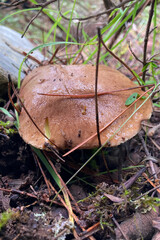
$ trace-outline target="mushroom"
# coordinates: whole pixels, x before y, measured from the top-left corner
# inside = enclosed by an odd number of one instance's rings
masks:
[[[96,124],[95,101],[94,96],[87,98],[72,98],[71,95],[89,94],[94,94],[95,90],[95,66],[89,65],[49,65],[45,66],[42,66],[35,69],[25,77],[20,90],[20,98],[33,119],[43,133],[47,135],[51,142],[55,144],[60,149],[70,149],[78,145],[96,132]],[[145,93],[139,88],[128,91],[116,92],[98,96],[98,103],[99,125],[100,129],[103,127],[127,108],[129,109],[103,131],[100,134],[102,144],[106,142],[134,111],[135,109],[135,104],[129,108],[124,104],[130,95],[136,92],[140,95]],[[118,71],[103,65],[99,65],[98,80],[98,93],[113,91],[121,89],[132,88],[138,86],[128,78]],[[142,120],[150,118],[152,111],[152,104],[150,98],[131,118],[110,141],[110,146],[116,146],[126,141],[136,135],[140,129],[140,124]],[[37,148],[45,149],[45,144],[48,140],[36,127],[27,115],[26,111],[22,108],[19,118],[20,124],[19,132],[24,141]],[[82,148],[87,149],[98,147],[99,145],[97,135],[83,145]],[[60,94],[60,96],[53,96],[41,95],[44,94]],[[136,108],[144,101],[140,99],[136,104]],[[69,95],[71,96],[62,96],[64,95]]]

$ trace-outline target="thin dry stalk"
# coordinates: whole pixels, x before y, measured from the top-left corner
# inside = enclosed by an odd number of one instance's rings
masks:
[[[148,20],[146,30],[144,41],[144,45],[143,56],[143,67],[146,65],[147,61],[147,50],[148,40],[150,32],[150,27],[151,25],[152,19],[154,12],[154,8],[155,0],[152,0],[151,5],[151,7]],[[144,71],[143,74],[142,78],[145,83],[145,81],[146,71]]]
[[[44,172],[42,168],[38,158],[36,154],[33,154],[34,157],[38,165],[43,176],[43,177],[48,189],[49,196],[51,196],[51,191],[50,187],[48,183],[48,181]]]
[[[52,162],[44,152],[46,158],[47,158],[48,161],[51,166],[60,180],[61,182],[62,187],[65,188],[66,191],[74,203],[76,207],[78,212],[81,213],[81,211],[78,205],[73,196],[69,190],[65,183],[61,177],[58,173],[53,163]]]
[[[101,143],[100,134],[99,129],[100,131],[99,124],[99,118],[98,103],[98,94],[97,96],[98,88],[98,77],[99,61],[100,56],[101,44],[101,39],[100,28],[98,28],[98,49],[96,62],[96,66],[95,81],[95,104],[96,120],[97,136],[99,144],[99,147],[101,147]]]

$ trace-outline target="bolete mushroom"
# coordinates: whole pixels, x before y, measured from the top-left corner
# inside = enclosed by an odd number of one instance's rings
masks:
[[[95,101],[95,97],[85,98],[74,98],[61,95],[67,95],[94,94],[95,84],[95,66],[89,65],[47,65],[35,69],[25,77],[20,90],[20,97],[31,116],[43,133],[46,134],[46,121],[47,123],[47,129],[50,140],[60,149],[69,149],[74,147],[82,142],[96,132],[96,124]],[[102,128],[124,110],[127,108],[129,109],[123,114],[101,133],[100,136],[102,144],[113,135],[115,131],[119,128],[132,113],[135,109],[135,105],[129,108],[124,104],[130,95],[136,92],[140,95],[144,92],[139,88],[128,91],[116,92],[98,96],[99,127]],[[98,80],[98,93],[107,91],[113,91],[123,89],[136,87],[137,85],[128,78],[118,71],[103,65],[99,65]],[[143,119],[149,119],[152,112],[152,105],[149,99],[131,118],[110,141],[110,146],[116,146],[126,141],[136,135],[140,129],[140,124]],[[22,138],[28,143],[38,148],[43,149],[45,144],[48,140],[38,130],[28,116],[23,108],[22,109],[19,117],[20,125],[19,132]],[[98,140],[96,136],[81,147],[87,149],[93,148],[98,146]],[[62,96],[47,96],[41,94],[59,94]],[[136,104],[137,108],[143,101],[141,98]]]

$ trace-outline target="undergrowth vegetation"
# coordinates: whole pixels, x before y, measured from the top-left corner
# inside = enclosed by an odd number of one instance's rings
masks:
[[[44,55],[44,64],[63,64],[67,65],[71,64],[102,64],[117,68],[135,81],[137,85],[141,84],[147,92],[142,98],[136,91],[126,101],[126,106],[131,105],[136,99],[140,98],[144,100],[140,106],[136,108],[132,115],[119,127],[112,137],[115,137],[116,134],[150,97],[152,98],[154,107],[160,108],[159,77],[160,73],[159,64],[160,60],[159,53],[159,43],[160,31],[158,27],[159,21],[159,12],[160,6],[158,1],[148,1],[144,0],[138,1],[116,1],[116,6],[112,5],[111,9],[105,9],[103,2],[97,6],[95,1],[52,1],[41,3],[39,1],[29,0],[26,10],[21,4],[13,6],[13,9],[7,8],[10,6],[1,3],[0,6],[4,8],[4,13],[0,12],[0,24],[5,25],[17,30],[24,36],[31,40],[35,44],[35,48],[26,53],[19,69],[18,84],[18,90],[21,85],[21,72],[22,66],[35,50],[40,50]],[[80,202],[88,203],[92,205],[94,211],[86,214],[89,222],[94,218],[93,224],[98,221],[102,229],[106,224],[110,232],[113,228],[111,214],[121,220],[124,215],[128,216],[134,213],[135,209],[145,213],[159,206],[159,198],[153,197],[148,193],[140,198],[136,195],[136,191],[142,183],[145,185],[145,176],[143,181],[129,190],[124,184],[122,189],[114,185],[99,185],[94,189],[94,193],[89,196]],[[47,180],[43,170],[41,170],[47,186],[55,193],[51,200],[51,205],[58,198],[68,211],[69,217],[71,223],[78,222],[77,218],[72,207],[70,194],[67,186],[71,182],[76,181],[81,182],[87,186],[93,186],[87,178],[77,176],[90,161],[94,162],[96,157],[102,158],[100,152],[110,140],[109,138],[101,147],[90,152],[90,156],[85,159],[82,164],[76,172],[68,170],[70,174],[65,183],[49,158],[38,149],[32,148],[36,154],[36,160],[41,169],[42,162],[58,186],[54,188],[51,183]],[[2,134],[9,135],[16,132],[14,125],[18,128],[18,113],[15,122],[7,121],[0,121],[0,130]],[[13,215],[9,212],[2,215],[0,225],[0,229],[7,223],[8,219]],[[8,117],[14,118],[5,108],[0,109]],[[137,170],[144,168],[145,164],[134,166]],[[114,195],[118,192],[117,196],[114,198],[110,195]],[[151,88],[150,92],[148,84],[152,84]],[[97,176],[105,173],[97,172]],[[107,155],[107,150],[102,154]],[[97,63],[97,56],[99,53],[99,58]],[[129,167],[124,170],[131,170]],[[97,46],[101,44],[101,49]],[[109,48],[104,48],[105,44]],[[38,157],[42,161],[39,163]],[[59,194],[63,192],[63,197]]]

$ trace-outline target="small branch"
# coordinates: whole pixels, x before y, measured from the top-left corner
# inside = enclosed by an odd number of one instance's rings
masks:
[[[101,42],[102,44],[109,53],[123,65],[128,69],[135,78],[139,84],[140,85],[141,85],[135,74],[134,74],[129,66],[122,60],[109,49],[105,44],[101,36]]]
[[[44,172],[38,158],[36,154],[35,153],[34,151],[33,154],[33,155],[38,165],[43,176],[45,182],[47,186],[49,194],[50,197],[51,195],[51,191],[48,181]]]
[[[27,0],[16,0],[10,3],[2,3],[4,2],[0,3],[0,5],[8,7],[11,7],[19,5],[22,3],[23,3]]]
[[[28,29],[31,24],[38,16],[42,11],[43,9],[42,7],[37,14],[30,20],[25,29],[21,37],[22,38],[23,38]]]
[[[96,120],[97,136],[98,137],[99,147],[101,147],[100,133],[99,130],[99,119],[98,104],[98,98],[97,94],[98,90],[98,76],[99,60],[100,56],[101,44],[101,37],[100,28],[98,28],[98,49],[96,63],[96,68],[95,83],[95,104]]]
[[[33,17],[32,18],[27,25],[25,29],[23,34],[22,34],[21,38],[23,38],[29,27],[32,23],[38,16],[43,10],[45,7],[54,2],[58,0],[51,0],[45,3],[37,4],[36,7],[41,7],[41,8],[35,16]]]
[[[147,51],[148,39],[150,32],[150,28],[152,19],[154,12],[154,8],[155,0],[152,0],[151,4],[151,8],[150,11],[147,25],[146,30],[144,41],[144,45],[143,56],[143,67],[146,65],[147,61]],[[142,78],[145,83],[145,81],[146,71],[144,71],[143,74]]]
[[[131,47],[130,42],[129,43],[129,49],[134,57],[135,57],[135,59],[141,63],[143,63],[143,61],[142,61],[136,56]]]
[[[0,191],[9,192],[7,193],[11,193],[15,194],[13,193],[19,194],[33,198],[38,199],[38,197],[30,193],[26,193],[26,192],[14,189],[10,189],[0,188]]]
[[[121,233],[123,236],[125,240],[129,240],[125,233],[123,231],[121,227],[117,221],[114,217],[115,216],[112,216],[112,220]]]
[[[145,142],[141,133],[138,133],[138,135],[140,139],[144,149],[145,153],[148,158],[151,171],[154,176],[155,179],[157,179],[157,175],[155,169],[155,163],[153,163],[152,159],[151,154],[150,154]]]
[[[92,15],[88,17],[80,18],[72,18],[72,20],[83,21],[90,20],[88,19],[96,18],[109,13],[117,8],[119,8],[125,5],[125,4],[130,2],[130,0],[126,0],[122,2],[116,6],[109,9],[108,10],[95,15]],[[62,16],[65,20],[70,21],[70,18],[65,17],[61,12],[60,8],[61,10],[60,4],[60,0],[58,0],[58,9],[61,16],[61,18]]]

